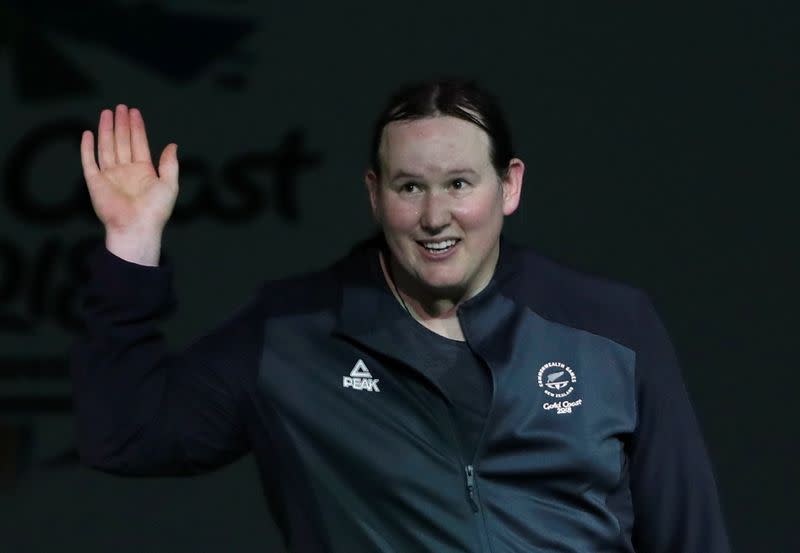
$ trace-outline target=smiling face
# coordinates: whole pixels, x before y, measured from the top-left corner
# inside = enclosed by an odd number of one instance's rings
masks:
[[[499,239],[504,216],[513,213],[518,206],[524,165],[517,159],[511,159],[505,177],[499,176],[490,161],[490,138],[483,129],[468,121],[450,116],[436,116],[427,118],[391,122],[384,127],[379,150],[381,165],[380,177],[370,170],[366,177],[373,213],[383,230],[395,264],[396,277],[409,294],[421,301],[443,299],[464,300],[478,293],[490,281],[499,253]]]

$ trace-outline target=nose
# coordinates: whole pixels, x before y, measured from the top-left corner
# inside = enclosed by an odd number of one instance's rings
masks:
[[[435,235],[444,230],[450,223],[452,215],[451,208],[448,196],[437,191],[433,190],[427,192],[421,207],[420,220],[421,226],[428,234]]]

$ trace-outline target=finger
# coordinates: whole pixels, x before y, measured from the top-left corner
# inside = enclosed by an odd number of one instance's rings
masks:
[[[132,160],[135,162],[143,162],[152,163],[144,121],[141,113],[138,109],[132,108],[129,112],[130,117],[131,139]]]
[[[94,138],[91,131],[85,130],[82,135],[80,148],[82,168],[87,181],[99,172],[94,153]]]
[[[177,158],[177,145],[173,143],[169,143],[163,150],[159,161],[159,180],[175,182],[178,180],[179,166]]]
[[[98,127],[98,147],[99,167],[103,170],[112,167],[116,164],[116,157],[114,149],[113,126],[113,115],[111,110],[106,109],[101,111]]]
[[[129,115],[127,106],[123,104],[119,104],[116,108],[114,126],[115,148],[117,163],[130,163],[131,159],[131,144]]]

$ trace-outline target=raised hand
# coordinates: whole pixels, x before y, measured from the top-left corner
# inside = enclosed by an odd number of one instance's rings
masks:
[[[118,104],[115,111],[105,110],[101,112],[98,128],[98,154],[96,160],[93,133],[85,130],[81,141],[81,158],[84,175],[95,212],[106,229],[106,246],[113,253],[127,260],[146,265],[157,265],[162,231],[173,210],[177,198],[179,166],[176,153],[177,145],[173,143],[167,145],[161,154],[157,173],[152,162],[143,118],[139,110]]]

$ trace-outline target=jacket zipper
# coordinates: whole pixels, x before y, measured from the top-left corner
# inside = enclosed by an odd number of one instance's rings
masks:
[[[474,468],[472,464],[467,464],[462,456],[462,447],[452,415],[448,414],[448,418],[454,441],[458,453],[457,457],[460,465],[464,470],[466,489],[470,506],[474,516],[480,517],[480,509],[474,474]],[[484,542],[483,530],[480,524],[480,519],[477,519],[476,536],[478,543],[479,551],[483,553],[487,551]]]
[[[477,513],[479,509],[475,495],[474,469],[472,464],[466,466],[465,470],[466,474],[468,495],[469,497],[473,512]]]
[[[474,465],[482,448],[494,406],[494,400],[496,385],[494,375],[490,367],[486,367],[490,371],[492,390],[489,410],[476,449],[473,453],[473,458],[469,464],[462,456],[463,450],[454,419],[447,406],[449,426],[451,430],[458,454],[457,454],[460,464],[464,469],[466,489],[470,505],[474,514],[478,519],[478,526],[477,530],[479,547],[481,552],[493,553],[488,534],[488,526],[484,512],[480,505],[480,499],[474,472]],[[463,328],[468,345],[470,341],[466,329]]]
[[[489,540],[488,525],[485,512],[479,507],[480,500],[474,475],[474,466],[483,448],[486,436],[494,409],[494,405],[497,386],[494,373],[485,361],[478,356],[481,361],[485,364],[490,376],[491,384],[491,395],[489,408],[479,440],[473,455],[472,463],[468,464],[465,463],[465,471],[468,495],[474,514],[480,517],[479,526],[479,537],[482,550],[492,553],[493,549]],[[469,335],[469,329],[462,326],[463,331],[468,344],[473,343]],[[454,422],[451,415],[451,424],[457,442],[459,442]]]
[[[492,549],[488,541],[488,534],[486,524],[485,515],[480,506],[480,499],[475,478],[474,459],[469,464],[462,456],[462,447],[453,416],[448,413],[448,419],[458,454],[459,463],[464,470],[465,480],[465,485],[469,503],[475,517],[477,517],[477,534],[479,551],[491,553]],[[478,450],[475,454],[477,457]]]

